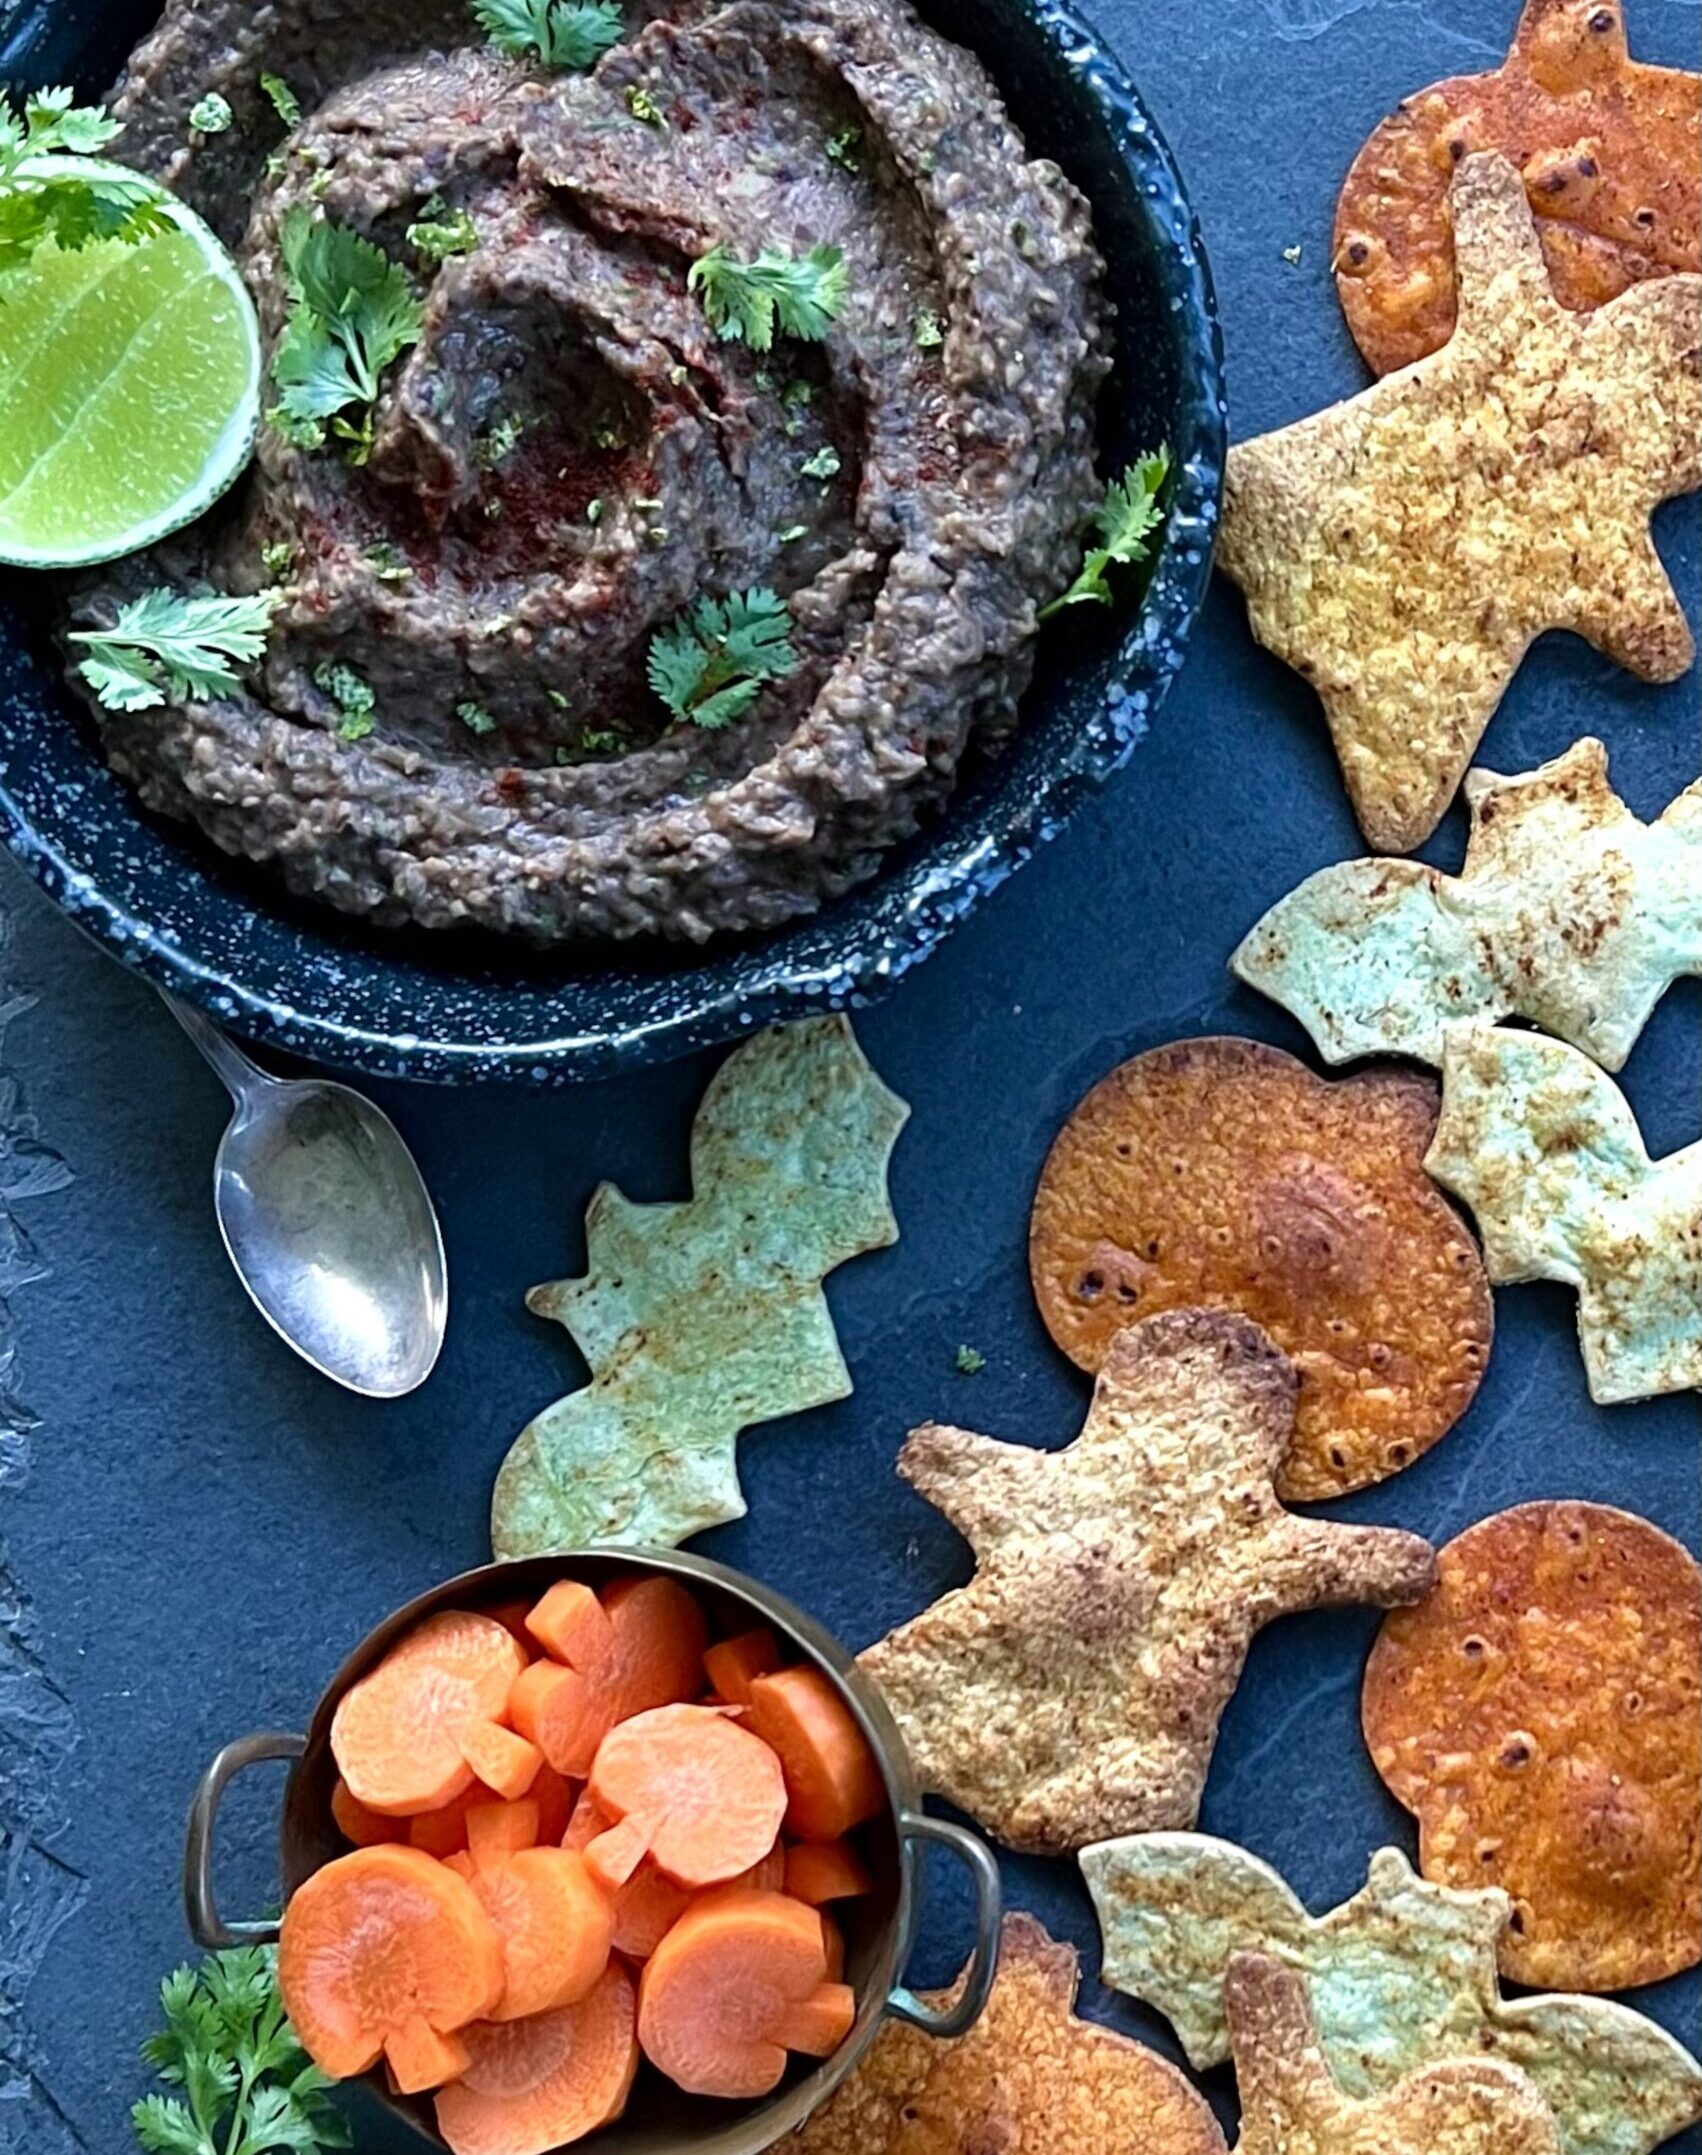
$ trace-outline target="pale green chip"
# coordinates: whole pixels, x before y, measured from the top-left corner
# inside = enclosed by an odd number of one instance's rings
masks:
[[[1655,824],[1646,825],[1613,793],[1603,743],[1586,737],[1552,763],[1512,779],[1480,769],[1465,780],[1473,825],[1466,860],[1458,877],[1410,860],[1367,859],[1325,868],[1272,908],[1235,951],[1232,970],[1297,1016],[1330,1063],[1395,1052],[1440,1065],[1446,1025],[1463,1019],[1519,1016],[1568,1041],[1612,1071],[1623,1066],[1655,1005],[1675,979],[1702,970],[1702,779],[1687,789]]]
[[[112,239],[67,254],[47,242],[23,265],[0,276],[0,562],[37,568],[87,565],[141,550],[202,514],[236,479],[251,455],[259,424],[261,346],[256,311],[233,261],[201,220],[160,191],[175,229],[129,244]],[[140,184],[134,174],[93,160],[53,158],[25,167],[32,176],[61,172]]]
[[[1651,1162],[1635,1116],[1615,1081],[1577,1050],[1556,1039],[1482,1024],[1457,1024],[1445,1036],[1443,1110],[1426,1163],[1429,1173],[1473,1209],[1492,1284],[1546,1279],[1577,1287],[1579,1330],[1591,1397],[1609,1405],[1702,1387],[1702,1143]]]
[[[1238,1847],[1200,1834],[1160,1833],[1100,1844],[1080,1858],[1106,1940],[1103,1979],[1167,2016],[1196,2070],[1207,2071],[1231,2055],[1223,1984],[1233,1954],[1264,1953],[1305,1976],[1325,2056],[1343,2091],[1354,2098],[1386,2093],[1417,2068],[1445,2059],[1492,2056],[1524,2071],[1551,2104],[1566,2155],[1647,2155],[1702,2115],[1702,2067],[1654,2022],[1606,1999],[1556,1995],[1503,1999],[1499,1986],[1496,1948],[1512,1906],[1500,1890],[1456,1891],[1419,1879],[1397,1849],[1373,1857],[1368,1885],[1346,1904],[1313,1919],[1277,1872]]]
[[[604,1184],[588,1208],[588,1275],[534,1289],[528,1306],[566,1326],[594,1373],[591,1384],[543,1411],[522,1434],[498,1476],[493,1503],[493,1547],[501,1558],[608,1544],[672,1545],[746,1511],[737,1471],[736,1438],[745,1427],[849,1396],[852,1387],[821,1285],[827,1273],[853,1257],[898,1239],[885,1179],[892,1150],[909,1111],[876,1077],[842,1016],[766,1033],[731,1055],[710,1087],[693,1126],[691,1200],[639,1206]]]

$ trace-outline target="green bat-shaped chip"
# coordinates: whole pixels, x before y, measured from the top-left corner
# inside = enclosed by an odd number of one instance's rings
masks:
[[[496,1480],[491,1534],[499,1558],[608,1544],[671,1546],[747,1510],[737,1472],[736,1437],[745,1427],[847,1397],[852,1389],[821,1283],[838,1264],[898,1239],[887,1189],[887,1163],[909,1111],[872,1071],[843,1016],[766,1033],[731,1055],[709,1088],[693,1126],[692,1196],[687,1202],[635,1205],[609,1184],[598,1189],[587,1212],[588,1274],[536,1288],[527,1298],[532,1311],[563,1323],[587,1359],[594,1381],[542,1411],[522,1433]]]
[[[1203,2072],[1231,2056],[1223,1981],[1232,1956],[1243,1951],[1268,1955],[1305,1976],[1324,2052],[1341,2090],[1357,2098],[1387,2092],[1415,2069],[1442,2059],[1493,2056],[1524,2070],[1553,2109],[1566,2155],[1647,2155],[1702,2114],[1702,2067],[1658,2025],[1609,2000],[1561,1995],[1502,1998],[1496,1948],[1513,1906],[1500,1889],[1461,1891],[1429,1884],[1392,1848],[1373,1857],[1367,1887],[1343,1905],[1314,1919],[1275,1870],[1234,1845],[1199,1834],[1158,1833],[1103,1843],[1082,1853],[1081,1863],[1104,1930],[1104,1981],[1154,2007],[1171,2021],[1192,2065]]]

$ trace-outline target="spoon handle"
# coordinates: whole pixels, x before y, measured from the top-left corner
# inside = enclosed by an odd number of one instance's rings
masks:
[[[276,1082],[263,1071],[214,1024],[196,1009],[162,992],[162,999],[182,1028],[223,1082],[234,1099],[240,1106],[258,1090]]]

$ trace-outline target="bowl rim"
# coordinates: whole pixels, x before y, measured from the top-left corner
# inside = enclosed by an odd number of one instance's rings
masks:
[[[501,1040],[478,1036],[466,1014],[487,995],[516,1000],[516,984],[437,974],[411,963],[403,929],[390,964],[420,984],[422,1010],[441,997],[442,1013],[418,1017],[418,1030],[334,1015],[313,988],[338,970],[323,949],[306,948],[281,970],[287,994],[266,993],[245,967],[240,927],[269,913],[265,898],[210,880],[239,933],[165,931],[109,889],[24,802],[0,766],[0,842],[81,930],[132,970],[253,1042],[373,1076],[446,1084],[492,1081],[540,1087],[591,1079],[686,1055],[775,1024],[871,1004],[936,950],[947,934],[1005,882],[1129,761],[1174,679],[1209,585],[1227,443],[1223,344],[1215,288],[1198,221],[1173,154],[1122,63],[1074,0],[1013,0],[1052,45],[1100,115],[1135,186],[1155,257],[1166,260],[1176,332],[1172,501],[1141,604],[1118,643],[1101,709],[1002,820],[997,834],[966,844],[952,835],[950,806],[907,851],[857,890],[753,944],[709,943],[696,980],[662,969],[635,1002],[652,1006],[588,1030],[558,1022],[581,979],[535,986],[536,1024],[506,1019]],[[792,946],[846,910],[850,943],[830,959],[793,953]],[[884,892],[903,905],[858,937],[853,907]],[[321,903],[307,916],[309,930],[334,936],[338,916]]]

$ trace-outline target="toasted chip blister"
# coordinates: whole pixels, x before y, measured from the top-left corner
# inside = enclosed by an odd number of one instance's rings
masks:
[[[1531,1502],[1477,1523],[1444,1549],[1433,1594],[1385,1623],[1367,1666],[1362,1705],[1365,1740],[1385,1785],[1420,1822],[1420,1869],[1443,1884],[1501,1885],[1515,1909],[1497,1950],[1503,1974],[1520,1983],[1598,1993],[1660,1981],[1702,1961],[1702,1567],[1680,1543],[1639,1516],[1593,1503]]]
[[[1458,1890],[1424,1881],[1395,1848],[1373,1856],[1368,1884],[1348,1902],[1314,1919],[1275,1869],[1230,1843],[1197,1834],[1151,1834],[1090,1847],[1080,1858],[1105,1940],[1102,1980],[1167,2016],[1195,2070],[1207,2072],[1231,2055],[1223,1980],[1236,1952],[1265,1952],[1305,1978],[1323,2054],[1339,2087],[1353,2098],[1386,2092],[1419,2067],[1448,2058],[1494,2056],[1522,2070],[1537,2087],[1555,2115],[1565,2155],[1648,2155],[1702,2116],[1702,2065],[1658,2025],[1616,2002],[1571,1994],[1503,1999],[1496,1957],[1513,1905],[1501,1889]]]
[[[1344,312],[1367,362],[1379,375],[1413,363],[1446,344],[1456,321],[1456,282],[1448,203],[1448,177],[1466,151],[1498,150],[1517,158],[1558,298],[1573,311],[1589,311],[1641,280],[1699,267],[1699,197],[1702,193],[1702,80],[1694,73],[1636,63],[1631,59],[1621,0],[1527,0],[1508,58],[1495,72],[1450,78],[1404,98],[1365,143],[1345,182],[1336,218],[1333,264]]]
[[[1084,1431],[1065,1451],[1044,1452],[937,1425],[914,1432],[900,1457],[900,1472],[971,1541],[978,1559],[977,1575],[862,1656],[902,1728],[918,1778],[1015,1848],[1054,1854],[1124,1833],[1190,1826],[1196,1817],[1220,1722],[1256,1633],[1279,1615],[1329,1605],[1397,1605],[1420,1598],[1433,1578],[1433,1551],[1415,1535],[1298,1517],[1281,1508],[1272,1479],[1294,1431],[1295,1369],[1259,1327],[1231,1312],[1181,1309],[1129,1326],[1110,1344]]]
[[[1473,825],[1463,868],[1456,877],[1420,863],[1369,859],[1323,868],[1265,914],[1230,960],[1234,973],[1297,1016],[1331,1064],[1396,1053],[1440,1066],[1450,1022],[1521,1017],[1581,1049],[1609,1071],[1622,1068],[1655,1006],[1676,979],[1702,972],[1702,779],[1685,789],[1654,824],[1644,824],[1611,789],[1604,744],[1586,737],[1550,764],[1515,778],[1477,769],[1464,782]]]
[[[1546,629],[1570,628],[1647,681],[1675,681],[1691,666],[1695,641],[1650,532],[1660,502],[1697,487],[1702,469],[1702,277],[1688,273],[1637,285],[1588,316],[1569,313],[1554,296],[1520,175],[1504,156],[1468,156],[1450,194],[1460,280],[1459,326],[1446,348],[1320,415],[1230,450],[1218,563],[1245,590],[1254,635],[1319,691],[1361,829],[1376,852],[1408,853],[1435,830],[1530,643]]]
[[[1426,1163],[1431,1174],[1473,1209],[1491,1279],[1497,1286],[1545,1278],[1577,1288],[1579,1331],[1591,1395],[1600,1404],[1613,1404],[1702,1387],[1702,1142],[1652,1163],[1631,1109],[1615,1082],[1587,1057],[1561,1041],[1477,1023],[1450,1026],[1444,1043],[1444,1107]]]
[[[855,2073],[784,2147],[790,2155],[1070,2155],[1224,2155],[1224,2138],[1207,2103],[1167,2060],[1112,2030],[1075,2017],[1080,1965],[1074,1948],[1054,1941],[1032,1916],[1011,1913],[1004,1921],[997,1978],[985,2013],[969,2036],[945,2043],[890,2018]],[[958,2002],[961,1983],[922,2001],[937,2010]]]
[[[592,1383],[543,1411],[520,1436],[496,1480],[492,1541],[499,1558],[615,1543],[667,1546],[745,1513],[735,1443],[742,1428],[849,1396],[852,1387],[822,1287],[825,1274],[859,1254],[892,1244],[899,1234],[887,1191],[888,1161],[910,1110],[873,1073],[843,1016],[767,1032],[730,1055],[707,1091],[692,1132],[692,1198],[686,1202],[638,1205],[604,1184],[588,1208],[588,1274],[533,1290],[528,1307],[563,1324],[591,1365]]]
[[[1388,2092],[1359,2101],[1345,2094],[1333,2077],[1317,2037],[1303,1977],[1267,1955],[1242,1953],[1231,1958],[1224,1983],[1243,2115],[1237,2155],[1560,2155],[1561,2144],[1555,2119],[1534,2084],[1511,2064],[1486,2058],[1454,2059],[1420,2068]]]

